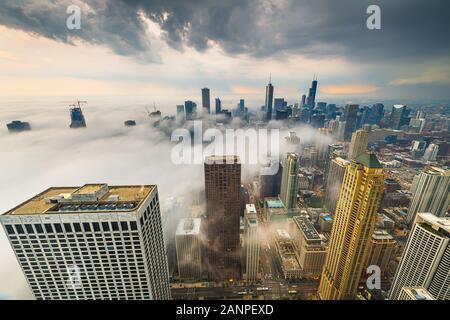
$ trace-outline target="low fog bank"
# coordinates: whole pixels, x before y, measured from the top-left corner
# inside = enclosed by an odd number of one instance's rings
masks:
[[[0,106],[0,144],[2,152],[0,159],[0,213],[4,212],[51,186],[63,186],[82,185],[86,183],[107,183],[112,185],[141,184],[157,184],[162,203],[168,199],[182,197],[186,206],[170,211],[172,216],[164,218],[167,223],[175,225],[179,219],[188,215],[189,205],[193,202],[197,203],[202,200],[192,195],[200,195],[204,188],[203,165],[174,165],[171,160],[171,152],[174,145],[167,133],[153,127],[143,106],[139,104],[131,105],[97,101],[82,108],[88,128],[69,129],[70,120],[68,107],[63,107],[60,102],[40,102],[36,104]],[[32,298],[12,250],[2,230],[0,234],[0,298],[27,299]],[[308,127],[280,130],[280,153],[295,151],[284,139],[290,132],[294,130],[303,143],[314,143],[315,139],[326,139],[317,135],[317,131]],[[6,123],[13,120],[30,121],[32,131],[10,134],[6,128]],[[243,165],[243,182],[248,181],[258,172],[259,166],[249,166]],[[134,119],[138,124],[134,127],[124,127],[124,120]],[[242,124],[234,121],[232,127],[238,127]],[[275,122],[270,125],[275,128],[279,125]]]

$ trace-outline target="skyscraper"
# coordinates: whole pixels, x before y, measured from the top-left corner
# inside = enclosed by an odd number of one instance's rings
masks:
[[[78,102],[78,105],[70,109],[70,117],[71,119],[70,128],[77,128],[86,127],[86,123],[85,118],[82,111],[80,104]]]
[[[299,156],[295,153],[287,153],[286,157],[282,163],[283,168],[281,184],[281,189],[280,198],[284,204],[285,208],[289,210],[297,208],[298,179],[299,167]]]
[[[198,281],[202,279],[202,256],[201,227],[201,218],[187,218],[185,219],[181,219],[176,230],[175,236],[178,270],[180,279],[186,281]]]
[[[277,160],[277,163],[271,163],[279,167],[277,171],[274,175],[271,170],[271,165],[261,168],[262,172],[260,175],[260,198],[262,199],[266,197],[277,197],[280,193],[281,187],[282,171],[282,167]]]
[[[215,100],[215,113],[217,114],[221,113],[222,109],[221,105],[221,101],[220,98],[217,97]]]
[[[239,102],[239,114],[242,115],[244,114],[245,110],[245,101],[244,99],[240,99]]]
[[[349,159],[354,159],[356,158],[363,153],[366,152],[368,144],[368,132],[364,130],[356,130],[352,135],[350,148],[348,156]]]
[[[303,94],[301,100],[300,108],[301,106],[301,108],[305,106],[306,104],[306,96],[307,95]]]
[[[176,119],[178,122],[182,122],[182,121],[186,120],[185,114],[184,105],[177,105],[176,107],[177,111],[176,115]]]
[[[346,140],[350,140],[353,132],[356,130],[357,124],[357,115],[359,107],[358,105],[354,104],[348,104],[345,106],[344,113],[344,121],[346,122],[345,126],[344,139]]]
[[[427,148],[425,151],[424,156],[425,157],[423,157],[425,161],[436,161],[439,150],[439,146],[436,144],[431,143]]]
[[[257,215],[255,207],[253,204],[246,204],[246,211],[244,216],[245,222],[245,244],[244,242],[246,257],[245,255],[246,262],[245,271],[246,279],[248,283],[255,283],[258,279],[259,256],[260,244],[259,246],[258,232],[258,228]]]
[[[388,269],[389,263],[392,257],[394,249],[396,244],[396,240],[389,233],[384,230],[378,229],[380,230],[375,230],[371,238],[370,243],[369,253],[366,261],[365,268],[371,265],[375,265],[379,266],[381,270],[381,274],[384,275]]]
[[[271,80],[269,80],[269,82],[267,86],[266,85],[265,103],[266,117],[266,121],[270,121],[272,118],[273,97],[274,89],[273,85],[271,84]]]
[[[284,99],[285,98],[275,98],[274,101],[274,109],[275,113],[279,110],[284,109],[287,105],[287,104]]]
[[[367,118],[367,122],[366,123],[374,125],[379,125],[384,115],[384,105],[381,103],[375,103],[370,109],[369,114]]]
[[[307,106],[311,109],[313,109],[315,105],[316,94],[317,90],[317,86],[318,82],[316,78],[314,78],[312,82],[311,88],[309,90],[308,97],[306,98],[306,102]]]
[[[167,261],[164,243],[157,187],[153,185],[123,186],[109,186],[105,184],[87,184],[81,187],[52,187],[3,214],[0,219],[33,294],[37,300],[49,299],[171,299]]]
[[[442,217],[446,215],[450,202],[450,170],[436,167],[431,167],[424,170],[420,173],[412,200],[408,210],[407,221],[411,225],[414,221],[415,217],[418,212],[428,212],[434,214],[435,216]]]
[[[240,270],[239,261],[240,201],[241,171],[241,164],[238,156],[213,156],[208,156],[204,164],[205,178],[206,209],[207,209],[205,222],[208,256],[208,271],[210,280],[215,281],[234,279],[239,278]]]
[[[210,89],[208,88],[204,88],[200,91],[202,91],[202,104],[203,112],[210,113]]]
[[[319,295],[321,299],[330,300],[353,299],[356,293],[363,269],[364,263],[367,256],[370,238],[374,230],[376,219],[376,214],[378,210],[383,192],[385,175],[382,167],[375,155],[371,153],[364,153],[350,163],[346,170],[334,219],[331,235],[329,248],[319,287]]]
[[[196,118],[197,114],[197,104],[194,102],[189,100],[184,102],[186,103],[184,104],[185,108],[185,116],[186,120],[193,120]]]
[[[326,188],[325,203],[325,207],[329,210],[334,214],[336,209],[337,201],[338,203],[342,183],[343,179],[346,169],[350,162],[344,159],[339,157],[335,157],[330,161],[327,175]]]
[[[408,125],[410,120],[409,116],[410,112],[410,108],[409,110],[406,105],[394,105],[391,112],[390,119],[390,125],[392,129],[397,130],[401,129],[403,126]]]
[[[450,218],[440,218],[428,213],[419,213],[410,234],[399,265],[396,272],[389,294],[389,299],[394,300],[399,299],[402,288],[407,287],[416,286],[425,287],[435,299],[444,300],[450,300],[450,246],[449,242],[450,232]]]

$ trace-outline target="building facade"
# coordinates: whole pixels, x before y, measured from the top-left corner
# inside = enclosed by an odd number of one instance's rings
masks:
[[[302,272],[302,277],[313,278],[320,275],[325,261],[327,250],[326,252],[326,247],[321,237],[308,218],[297,216],[293,218],[293,226],[292,231],[293,237],[298,253],[298,259]]]
[[[450,246],[449,242],[450,234],[450,218],[440,218],[430,213],[419,213],[409,236],[393,281],[389,294],[389,299],[394,300],[399,299],[403,287],[420,286],[428,290],[435,299],[440,300],[450,300]]]
[[[175,234],[176,250],[178,270],[180,280],[185,281],[198,281],[202,279],[202,253],[201,228],[201,218],[187,218],[185,219],[181,219],[179,223]]]
[[[207,244],[208,274],[211,281],[232,280],[238,279],[240,275],[240,256],[239,252],[240,238],[240,198],[241,176],[241,164],[238,156],[208,156],[204,165],[206,205],[207,209],[205,224]]]
[[[324,203],[326,208],[334,214],[335,212],[340,193],[342,182],[346,169],[350,162],[340,157],[336,157],[329,162],[329,168],[327,173],[326,192],[325,199]]]
[[[384,188],[384,172],[382,167],[375,155],[366,153],[353,160],[346,170],[334,219],[328,252],[319,287],[319,295],[321,299],[330,300],[353,299],[356,294],[365,260],[367,256],[370,238],[375,228],[376,216]]]
[[[354,159],[358,157],[360,155],[366,152],[368,145],[368,132],[364,130],[356,130],[352,135],[350,148],[348,156],[349,159]]]
[[[288,153],[283,161],[283,163],[280,198],[284,205],[287,210],[297,209],[298,180],[299,166],[299,159],[297,153]]]
[[[35,298],[39,300],[52,299],[171,299],[167,261],[165,250],[157,187],[153,185],[133,186],[109,186],[105,184],[88,184],[81,187],[52,187],[0,216],[0,219],[27,281]]]
[[[259,264],[259,255],[260,247],[258,233],[258,224],[256,210],[254,204],[246,204],[245,221],[245,262],[246,260],[245,269],[245,280],[249,283],[254,283],[258,280]]]
[[[203,112],[208,113],[210,113],[210,89],[208,88],[204,88],[201,90],[202,96],[202,104]]]
[[[414,188],[414,195],[411,201],[411,204],[408,211],[407,220],[407,224],[412,224],[418,212],[429,212],[439,217],[443,217],[447,212],[450,202],[450,170],[434,167],[426,169],[421,172]]]

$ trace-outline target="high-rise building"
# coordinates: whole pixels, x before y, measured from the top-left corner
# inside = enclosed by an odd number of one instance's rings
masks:
[[[410,117],[409,119],[410,109],[408,109],[406,105],[394,105],[391,112],[390,119],[389,118],[391,128],[395,130],[399,130],[404,126],[405,126],[409,125]]]
[[[373,125],[379,125],[384,116],[384,105],[381,103],[375,103],[370,109],[369,114],[368,114],[366,123]]]
[[[193,120],[196,118],[197,114],[197,105],[195,102],[188,100],[189,101],[185,101],[185,116],[186,120]]]
[[[406,220],[411,225],[414,221],[415,217],[418,212],[429,212],[439,217],[443,217],[447,212],[450,202],[450,170],[436,167],[431,167],[422,171],[419,176],[411,202]]]
[[[381,273],[382,275],[386,274],[390,262],[393,255],[396,244],[394,237],[384,230],[378,229],[380,230],[375,230],[371,238],[370,243],[369,253],[366,261],[365,268],[367,269],[368,266],[373,265],[380,267]]]
[[[273,163],[267,167],[263,167],[260,176],[260,198],[263,199],[267,197],[277,197],[280,193],[281,189],[282,171],[283,169],[277,160],[277,163]],[[276,173],[277,174],[273,174],[272,170],[272,166],[278,166],[278,169]]]
[[[281,189],[280,198],[284,205],[287,210],[297,209],[298,180],[299,166],[299,156],[295,153],[287,153],[286,157],[282,163],[283,168],[281,184]]]
[[[79,106],[74,106],[74,107],[70,109],[70,117],[71,119],[70,128],[75,128],[86,127],[86,123],[85,118],[82,111],[80,104],[77,105]]]
[[[48,299],[171,299],[167,260],[164,243],[157,187],[153,185],[123,186],[109,186],[105,184],[87,184],[81,187],[51,187],[0,216],[0,221],[3,226],[33,294],[37,300]]]
[[[307,106],[311,109],[313,109],[315,105],[316,94],[317,90],[317,86],[318,82],[316,78],[314,78],[311,86],[308,93],[308,97],[306,98],[306,102]]]
[[[338,202],[341,189],[341,186],[346,169],[350,162],[340,157],[336,157],[330,161],[327,176],[326,184],[325,207],[334,214]]]
[[[295,216],[293,219],[293,227],[292,233],[298,254],[298,260],[304,277],[316,277],[320,275],[326,258],[326,246],[322,238],[307,217]]]
[[[332,300],[351,299],[355,297],[368,251],[370,238],[375,227],[377,213],[383,192],[385,175],[381,164],[373,153],[364,153],[350,163],[347,167],[342,184],[340,196],[336,210],[330,240],[330,244],[319,287],[319,295],[321,299]]]
[[[19,120],[15,120],[7,124],[7,128],[9,132],[19,132],[31,130],[31,127],[29,123],[27,122],[23,122]]]
[[[419,213],[415,221],[404,250],[389,293],[389,299],[394,300],[398,300],[403,287],[420,286],[428,290],[435,299],[442,300],[450,300],[450,246],[449,242],[450,234],[450,218],[440,218],[430,213]]]
[[[327,120],[335,119],[336,117],[336,111],[337,109],[336,104],[327,104],[326,107],[326,116]]]
[[[402,287],[398,300],[435,300],[431,294],[425,288],[421,287]]]
[[[184,105],[177,105],[176,107],[177,111],[176,115],[176,119],[178,122],[182,122],[182,121],[186,120],[185,114]]]
[[[427,148],[425,151],[424,156],[425,157],[423,157],[425,161],[436,161],[439,150],[439,146],[436,144],[431,143]]]
[[[245,101],[244,99],[240,99],[239,102],[239,106],[238,104],[239,109],[239,113],[240,115],[244,115],[245,111]]]
[[[205,189],[207,213],[204,221],[206,230],[208,265],[208,272],[210,280],[215,281],[234,279],[235,280],[239,278],[240,272],[239,244],[240,240],[240,198],[241,176],[241,164],[238,156],[213,156],[208,156],[204,164],[205,178]]]
[[[303,94],[301,100],[301,102],[300,107],[303,108],[306,104],[306,96],[307,95]]]
[[[259,255],[260,247],[258,235],[258,228],[257,215],[255,207],[253,204],[246,204],[246,209],[244,218],[245,220],[245,244],[244,242],[246,256],[245,257],[246,262],[245,271],[245,278],[248,283],[255,283],[258,279]]]
[[[201,90],[202,94],[202,104],[203,112],[210,113],[210,89],[208,88],[204,88]]]
[[[266,87],[265,102],[266,117],[266,121],[270,121],[272,118],[273,108],[273,98],[274,88],[272,84],[271,83],[271,79]]]
[[[217,97],[215,100],[215,112],[216,114],[220,114],[222,110],[221,102],[220,98]]]
[[[368,145],[368,137],[369,135],[367,131],[363,130],[356,130],[352,135],[349,153],[348,156],[349,159],[354,159],[365,152],[366,152]]]
[[[344,135],[344,139],[346,140],[350,140],[353,132],[356,130],[357,126],[357,116],[359,108],[359,106],[355,104],[347,104],[345,107],[344,112],[345,130]]]
[[[274,109],[275,113],[279,110],[283,109],[287,107],[287,102],[285,102],[284,98],[275,98],[274,101]]]
[[[202,250],[201,233],[201,218],[187,218],[185,219],[181,219],[176,230],[175,236],[178,270],[180,279],[184,281],[198,281],[202,279]]]

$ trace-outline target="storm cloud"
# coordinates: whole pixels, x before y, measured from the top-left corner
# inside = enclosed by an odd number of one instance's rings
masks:
[[[89,42],[108,46],[117,54],[136,57],[145,62],[159,62],[161,58],[154,40],[157,35],[172,47],[182,51],[185,46],[202,51],[215,44],[220,46],[227,54],[247,54],[258,57],[293,53],[316,57],[331,56],[341,56],[362,61],[387,59],[400,60],[406,56],[410,59],[423,59],[434,56],[448,56],[450,48],[446,33],[450,26],[450,3],[436,0],[424,2],[420,0],[386,1],[358,1],[344,0],[338,1],[250,0],[242,1],[234,0],[216,1],[194,0],[175,1],[169,0],[110,0],[94,0],[90,1],[72,0],[59,0],[44,2],[36,0],[5,0],[0,5],[0,24],[19,29],[63,42],[72,43],[78,39]],[[82,30],[68,30],[65,25],[67,7],[72,4],[79,5],[82,10]],[[367,30],[366,25],[366,9],[372,3],[381,7],[381,30]],[[146,18],[158,25],[162,33],[158,35],[147,31]]]

